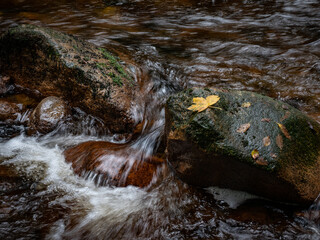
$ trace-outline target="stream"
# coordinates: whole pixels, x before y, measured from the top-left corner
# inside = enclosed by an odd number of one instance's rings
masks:
[[[133,105],[135,116],[146,123],[140,136],[127,145],[143,158],[150,156],[157,151],[164,129],[164,105],[168,96],[185,88],[195,86],[225,88],[257,92],[288,103],[320,122],[320,2],[316,0],[256,0],[115,0],[111,1],[93,0],[0,0],[0,34],[10,27],[19,24],[35,24],[72,34],[118,54],[123,61],[130,63],[142,93],[140,101]],[[73,173],[70,164],[65,162],[63,151],[67,148],[86,141],[107,141],[121,144],[124,140],[115,135],[109,135],[99,130],[99,119],[77,111],[79,120],[76,126],[61,125],[58,129],[44,136],[27,136],[23,127],[18,125],[10,126],[0,121],[0,239],[248,239],[320,239],[320,204],[317,200],[309,209],[273,202],[245,193],[214,187],[199,189],[183,183],[170,172],[150,186],[142,189],[134,186],[121,187],[97,186],[92,178],[82,178]],[[26,96],[19,94],[21,100],[33,102]]]

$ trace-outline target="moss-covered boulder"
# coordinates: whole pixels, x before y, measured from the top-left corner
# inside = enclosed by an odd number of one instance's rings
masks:
[[[78,107],[87,112],[103,119],[112,132],[131,132],[134,124],[132,117],[130,108],[135,95],[135,83],[130,73],[126,71],[124,66],[109,52],[106,50],[72,36],[49,29],[28,25],[24,25],[10,29],[0,37],[0,74],[4,76],[9,76],[14,84],[26,88],[34,90],[41,93],[42,97],[55,96],[60,97],[66,101],[73,107]]]
[[[180,178],[188,183],[203,187],[216,185],[222,187],[246,191],[278,201],[305,204],[311,203],[320,193],[320,127],[318,123],[301,112],[287,104],[252,92],[196,88],[183,91],[169,98],[166,107],[166,131],[168,160]],[[201,112],[195,112],[187,109],[193,104],[193,97],[201,97],[205,98],[211,95],[216,95],[220,97],[217,103]]]

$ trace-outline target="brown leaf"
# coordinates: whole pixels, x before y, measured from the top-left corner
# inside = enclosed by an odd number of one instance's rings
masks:
[[[267,161],[262,157],[260,157],[254,162],[259,165],[266,166],[268,165],[268,161]]]
[[[251,153],[251,155],[253,159],[257,159],[259,157],[259,153],[257,149],[254,149]]]
[[[276,138],[276,143],[278,147],[282,150],[283,146],[283,140],[281,135],[279,133]]]
[[[281,122],[288,118],[290,116],[290,112],[288,111],[287,110],[285,114],[280,120]]]
[[[241,107],[247,108],[251,106],[251,103],[249,102],[245,102],[243,103],[242,103]]]
[[[272,120],[269,118],[263,118],[262,117],[261,122],[270,122]]]
[[[285,136],[286,138],[291,139],[291,137],[286,128],[283,124],[277,123],[280,129]]]
[[[247,124],[242,124],[236,131],[239,133],[245,133],[250,127],[251,126],[250,123],[245,123]]]
[[[264,146],[269,146],[271,143],[270,137],[268,135],[267,137],[263,138],[263,142]]]

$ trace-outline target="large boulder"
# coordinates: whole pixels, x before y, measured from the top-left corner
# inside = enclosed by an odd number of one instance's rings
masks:
[[[271,199],[286,202],[305,204],[311,203],[318,195],[320,191],[320,127],[318,123],[301,112],[287,104],[255,93],[243,91],[221,90],[210,88],[195,88],[183,91],[169,98],[166,107],[166,132],[168,159],[178,176],[185,182],[203,187],[210,186],[217,186],[250,192]],[[200,112],[187,110],[193,103],[193,97],[206,97],[211,95],[216,95],[220,97],[217,103]]]
[[[157,175],[158,170],[164,169],[164,161],[161,159],[154,156],[143,160],[137,149],[132,149],[128,144],[119,144],[102,141],[89,141],[70,148],[64,151],[65,158],[67,162],[70,162],[75,173],[82,177],[93,179],[97,185],[102,186],[106,185],[119,186],[126,186],[131,185],[139,187],[147,187]]]
[[[134,122],[131,112],[131,104],[135,95],[136,85],[131,75],[119,61],[111,53],[106,50],[72,36],[49,29],[28,25],[24,25],[10,29],[0,37],[0,73],[4,76],[9,76],[14,84],[26,88],[40,92],[43,97],[54,96],[60,97],[70,103],[72,107],[78,107],[87,112],[101,118],[106,124],[112,132],[131,132],[134,126]]]

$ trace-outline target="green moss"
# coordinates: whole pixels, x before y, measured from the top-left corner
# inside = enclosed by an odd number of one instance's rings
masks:
[[[110,64],[120,75],[122,77],[128,80],[132,83],[133,83],[133,79],[128,75],[118,61],[113,55],[106,50],[102,48],[99,48],[99,49],[102,53],[103,56],[108,60]],[[116,81],[118,82],[118,78]],[[122,86],[122,81],[121,84]]]
[[[103,71],[104,70],[106,70],[110,68],[106,65],[108,64],[102,63],[96,63],[96,65],[99,69]]]
[[[112,72],[111,72],[107,75],[112,78],[113,83],[119,86],[122,86],[123,84],[123,83],[120,77],[114,73]]]

